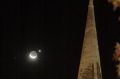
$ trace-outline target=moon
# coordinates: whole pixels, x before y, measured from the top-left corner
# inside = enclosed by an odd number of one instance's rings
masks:
[[[36,59],[37,57],[37,52],[35,51],[31,51],[29,55],[30,58],[32,59]]]

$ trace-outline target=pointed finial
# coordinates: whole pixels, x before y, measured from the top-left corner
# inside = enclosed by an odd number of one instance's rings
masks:
[[[93,0],[89,0],[89,7],[93,7]]]

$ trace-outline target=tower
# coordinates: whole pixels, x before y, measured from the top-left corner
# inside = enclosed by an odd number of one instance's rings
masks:
[[[87,19],[86,24],[85,34],[83,44],[82,52],[81,56],[80,65],[78,72],[78,78],[76,79],[102,79],[101,67],[100,62],[100,58],[99,54],[98,43],[96,29],[95,18],[94,13],[94,9],[93,0],[89,0],[88,11]]]

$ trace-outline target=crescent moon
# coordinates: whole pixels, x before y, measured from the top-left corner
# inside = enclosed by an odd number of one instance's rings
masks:
[[[36,59],[37,58],[37,54],[34,52],[31,52],[29,55],[30,58],[32,59]],[[34,55],[32,54],[34,53]]]

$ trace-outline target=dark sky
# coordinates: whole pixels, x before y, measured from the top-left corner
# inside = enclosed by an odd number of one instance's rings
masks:
[[[88,0],[37,0],[11,0],[7,1],[3,0],[4,1],[0,2],[1,6],[0,10],[1,18],[0,23],[2,39],[2,54],[0,62],[1,66],[1,71],[2,75],[0,79],[77,79],[77,72],[79,65],[80,57],[82,46],[85,27],[87,12],[87,8]],[[116,78],[115,71],[115,64],[112,60],[112,55],[114,52],[114,47],[116,42],[120,42],[120,23],[117,19],[118,15],[120,14],[119,9],[117,11],[113,12],[112,7],[112,5],[107,3],[107,0],[95,0],[94,4],[95,6],[95,10],[96,24],[98,36],[99,45],[101,60],[102,71],[103,75],[103,79],[114,79]],[[40,55],[39,61],[33,62],[32,63],[27,60],[27,53],[31,50],[39,50],[37,49],[42,49],[42,53]]]

